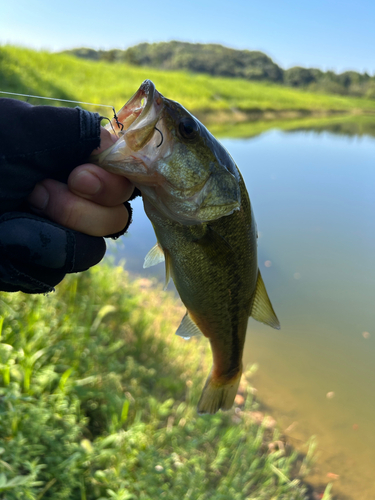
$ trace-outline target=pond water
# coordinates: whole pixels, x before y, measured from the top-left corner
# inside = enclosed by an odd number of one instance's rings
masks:
[[[327,132],[305,132],[286,133],[274,130],[252,139],[231,139],[221,141],[230,152],[243,174],[252,202],[259,231],[259,265],[272,302],[283,327],[280,332],[250,320],[244,361],[260,365],[252,381],[258,391],[258,398],[278,420],[279,425],[296,445],[303,444],[312,434],[318,438],[318,459],[316,471],[309,479],[315,484],[328,483],[330,474],[338,474],[334,489],[339,498],[369,500],[375,498],[375,280],[375,142],[374,138],[336,136]],[[164,280],[164,266],[160,265],[147,270],[142,269],[143,258],[156,240],[139,198],[134,201],[134,222],[117,251],[117,258],[126,258],[126,268],[133,273]]]

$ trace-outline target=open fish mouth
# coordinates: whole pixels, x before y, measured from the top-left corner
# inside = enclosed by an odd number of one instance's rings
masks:
[[[124,136],[126,143],[133,151],[137,151],[143,147],[150,139],[153,135],[156,123],[159,121],[164,104],[161,94],[157,91],[153,82],[149,80],[145,80],[137,91],[121,109],[117,116],[117,122],[114,118],[111,123],[118,137]]]
[[[149,113],[155,94],[156,90],[153,82],[149,80],[145,80],[141,85],[137,92],[133,95],[121,109],[118,114],[118,121],[120,126],[116,125],[120,132],[124,133],[133,124],[137,125],[135,122],[142,120]]]

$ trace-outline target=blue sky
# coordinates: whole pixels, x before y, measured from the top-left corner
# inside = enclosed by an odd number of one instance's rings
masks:
[[[352,1],[322,0],[311,1],[297,0],[239,0],[184,0],[136,0],[116,2],[108,2],[96,0],[19,0],[12,2],[0,1],[0,44],[7,43],[52,50],[86,46],[96,48],[125,48],[143,41],[153,42],[175,40],[206,43],[218,43],[235,48],[264,51],[276,62],[285,68],[297,65],[342,71],[349,69],[375,74],[375,0],[363,0]]]

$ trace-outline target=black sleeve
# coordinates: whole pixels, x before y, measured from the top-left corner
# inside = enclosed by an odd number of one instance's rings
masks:
[[[33,106],[25,102],[4,98],[0,98],[0,116],[1,120],[0,135],[0,214],[13,210],[22,209],[23,202],[32,191],[36,183],[46,178],[51,178],[65,182],[73,169],[87,160],[91,152],[100,145],[100,116],[96,113],[92,113],[79,108],[60,108],[49,106]]]
[[[103,238],[85,235],[58,225],[53,222],[30,213],[26,200],[36,184],[46,178],[52,178],[59,181],[65,182],[73,169],[87,160],[91,152],[100,145],[100,118],[98,114],[88,112],[78,108],[58,108],[47,106],[33,106],[20,101],[9,99],[0,99],[0,116],[1,120],[0,135],[0,291],[22,291],[28,293],[45,293],[50,291],[62,280],[66,273],[83,271],[101,260],[105,252],[106,246]]]

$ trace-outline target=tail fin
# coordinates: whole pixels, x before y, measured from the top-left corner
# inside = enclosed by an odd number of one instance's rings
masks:
[[[219,409],[228,410],[232,408],[242,374],[242,368],[235,376],[224,384],[217,381],[212,380],[212,371],[210,374],[203,389],[198,405],[198,413],[202,414],[207,413],[212,414],[216,413]]]

